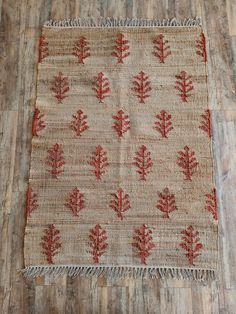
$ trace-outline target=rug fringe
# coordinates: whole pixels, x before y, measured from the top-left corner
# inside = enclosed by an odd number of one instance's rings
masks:
[[[51,20],[45,22],[44,27],[69,27],[73,28],[78,27],[121,27],[174,27],[180,26],[191,27],[201,26],[201,17],[181,19],[174,18],[170,19],[155,19],[133,18],[115,18],[107,17],[105,18],[101,17],[99,18],[87,17],[85,18],[79,18],[63,20],[59,21]]]
[[[33,278],[46,275],[58,276],[59,275],[67,274],[69,277],[74,278],[77,276],[88,277],[94,276],[98,277],[102,275],[106,277],[115,277],[120,278],[129,277],[134,278],[147,277],[163,279],[185,279],[203,281],[211,281],[216,279],[216,274],[215,270],[209,269],[200,269],[194,268],[190,269],[184,268],[155,267],[129,266],[113,266],[97,265],[99,266],[91,265],[52,265],[48,266],[44,265],[40,265],[36,266],[28,266],[21,271],[25,277],[29,277]]]

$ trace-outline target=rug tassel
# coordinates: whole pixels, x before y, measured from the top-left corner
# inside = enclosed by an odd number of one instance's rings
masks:
[[[60,275],[67,274],[69,277],[74,278],[77,276],[86,277],[90,277],[94,276],[98,277],[102,275],[107,277],[118,278],[126,278],[124,277],[137,278],[148,277],[152,278],[167,279],[171,278],[176,279],[187,279],[199,281],[211,281],[216,279],[216,271],[209,269],[193,269],[179,268],[157,267],[120,266],[82,265],[52,265],[48,266],[40,265],[38,266],[29,266],[22,270],[21,271],[25,277],[29,277],[33,278],[41,276],[48,275],[55,277]]]
[[[154,19],[132,18],[113,18],[109,17],[103,18],[104,17],[96,18],[89,17],[85,18],[80,18],[57,21],[51,20],[45,22],[44,27],[68,27],[72,28],[79,27],[108,27],[175,27],[179,26],[181,27],[185,26],[190,27],[195,27],[201,25],[201,17],[182,19],[173,18],[171,19]]]

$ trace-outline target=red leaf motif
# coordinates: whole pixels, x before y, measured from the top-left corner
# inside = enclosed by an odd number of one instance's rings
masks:
[[[149,79],[149,76],[147,75],[142,71],[136,76],[134,76],[133,86],[132,91],[136,92],[135,93],[135,94],[139,100],[140,103],[145,103],[145,99],[151,96],[147,93],[150,92],[152,90],[151,83],[148,79]]]
[[[55,93],[54,97],[56,98],[58,103],[62,103],[63,99],[69,96],[64,95],[69,91],[70,87],[69,89],[68,77],[64,76],[63,76],[62,72],[59,72],[57,76],[54,76],[54,81],[53,79],[51,86],[52,84],[51,90]]]
[[[26,193],[25,209],[26,217],[31,217],[31,213],[38,207],[37,198],[37,194],[33,192],[33,190],[31,186],[28,186]]]
[[[50,224],[47,229],[44,230],[44,234],[41,239],[42,239],[41,245],[43,250],[42,252],[45,256],[46,254],[47,262],[50,264],[54,264],[53,257],[59,253],[59,249],[61,248],[62,244],[60,241],[61,237],[60,236],[60,231],[57,229],[56,228],[54,224]]]
[[[88,44],[88,42],[84,36],[81,36],[77,42],[76,40],[73,51],[73,55],[77,57],[78,59],[78,63],[84,64],[84,60],[90,56],[90,48]]]
[[[146,260],[151,254],[151,252],[155,246],[152,240],[153,240],[152,235],[152,231],[144,224],[138,228],[134,230],[133,242],[132,245],[136,252],[138,258],[139,257],[140,259],[142,264],[147,264]]]
[[[119,110],[116,115],[117,116],[113,115],[113,118],[115,121],[113,125],[113,127],[117,133],[120,138],[130,129],[130,123],[129,116],[125,114],[123,110]]]
[[[106,97],[110,96],[108,95],[110,91],[109,82],[108,78],[106,77],[105,76],[103,72],[101,72],[93,79],[95,79],[94,84],[93,90],[96,92],[96,96],[100,103],[103,103],[103,101]]]
[[[207,58],[206,45],[206,41],[205,36],[203,32],[201,32],[200,37],[197,41],[196,39],[196,52],[198,56],[199,54],[202,58],[202,60],[205,64],[207,62]]]
[[[78,189],[80,188],[75,188],[71,191],[70,191],[67,197],[66,201],[65,206],[70,209],[73,215],[78,217],[79,216],[79,212],[84,208],[85,208],[84,194]]]
[[[176,82],[175,89],[176,89],[181,93],[177,94],[179,95],[183,102],[187,102],[189,97],[193,94],[189,93],[194,89],[192,79],[191,81],[191,76],[188,75],[185,71],[181,71],[180,74],[175,76],[176,78]]]
[[[97,145],[95,152],[93,152],[93,157],[92,155],[91,160],[89,163],[94,169],[93,171],[97,179],[100,180],[102,176],[105,172],[105,168],[109,165],[106,151],[99,145],[98,147]]]
[[[154,129],[158,132],[160,133],[162,138],[168,138],[168,134],[173,128],[171,120],[172,117],[171,114],[170,114],[164,110],[163,110],[159,113],[161,114],[156,115],[157,122],[156,120]]]
[[[106,230],[101,228],[102,227],[98,224],[92,229],[90,229],[89,240],[89,247],[91,248],[90,253],[91,255],[92,253],[94,263],[99,263],[100,257],[105,253],[107,246],[108,248],[108,243],[105,241],[108,239]]]
[[[170,193],[169,189],[166,187],[162,192],[158,193],[159,199],[156,206],[158,209],[164,213],[163,218],[170,218],[169,215],[170,212],[177,210],[176,204],[175,201],[175,195]]]
[[[43,35],[39,37],[39,49],[38,62],[41,63],[43,62],[41,61],[49,55],[48,45],[48,42],[46,41],[45,36],[44,37]]]
[[[128,52],[129,48],[129,41],[125,39],[125,38],[124,34],[119,33],[118,35],[117,33],[117,38],[115,42],[116,44],[113,48],[114,50],[111,55],[116,57],[117,59],[117,64],[124,64],[123,59],[129,56],[130,54],[130,52]]]
[[[205,209],[209,211],[212,215],[215,220],[218,220],[217,206],[216,195],[216,190],[214,187],[211,192],[212,193],[206,194],[205,193],[206,198],[205,207]]]
[[[154,45],[154,49],[153,54],[155,56],[159,59],[160,63],[165,63],[165,59],[171,54],[170,46],[168,44],[168,40],[165,40],[163,34],[161,34],[157,36],[156,39],[153,40]]]
[[[62,168],[65,163],[64,154],[64,153],[59,144],[56,143],[56,144],[51,147],[47,152],[48,152],[48,155],[46,159],[46,163],[51,169],[47,171],[50,172],[52,176],[52,178],[56,178],[57,179],[59,174],[64,171],[63,170]]]
[[[36,108],[34,114],[32,128],[32,135],[34,136],[38,136],[38,132],[39,132],[46,127],[45,126],[43,119],[44,115],[44,114],[41,113],[39,109]]]
[[[134,165],[138,168],[137,173],[139,173],[140,177],[140,180],[146,180],[146,177],[149,172],[150,174],[151,168],[153,165],[151,157],[151,153],[148,151],[146,146],[144,145],[142,145],[136,153],[136,157],[135,155],[134,160],[135,162],[132,164]]]
[[[111,195],[113,198],[110,202],[110,207],[117,213],[117,217],[123,220],[123,213],[127,211],[131,208],[129,199],[129,195],[127,193],[126,194],[122,188],[119,188],[116,193],[112,193]]]
[[[188,146],[185,146],[183,150],[178,152],[179,156],[177,162],[178,165],[183,169],[182,173],[185,175],[185,179],[191,181],[192,179],[192,177],[195,172],[198,162],[196,161],[195,152],[191,150]]]
[[[200,243],[199,233],[198,231],[194,231],[194,229],[191,225],[186,229],[181,232],[182,236],[183,234],[182,238],[181,238],[183,242],[180,243],[180,247],[182,247],[187,253],[185,254],[188,259],[189,263],[189,265],[193,265],[194,267],[194,260],[202,253],[199,253],[199,250],[201,250],[203,246],[201,242]]]
[[[79,137],[80,137],[83,132],[89,128],[89,126],[87,124],[87,115],[84,115],[82,110],[78,110],[72,117],[73,118],[70,124],[70,128],[74,131],[76,136]]]
[[[210,138],[212,137],[211,124],[211,116],[209,108],[208,110],[205,110],[205,113],[201,115],[202,120],[200,125],[199,128],[203,130],[209,137]]]

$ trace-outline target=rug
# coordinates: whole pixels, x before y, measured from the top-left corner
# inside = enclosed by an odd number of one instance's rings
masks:
[[[213,172],[211,113],[208,106],[207,63],[207,40],[198,19],[179,20],[97,19],[88,18],[64,21],[49,21],[44,26],[39,40],[37,94],[32,126],[32,147],[30,172],[25,204],[26,224],[24,246],[25,275],[34,277],[49,273],[53,275],[66,273],[70,276],[98,276],[103,274],[109,276],[147,276],[163,278],[184,278],[202,280],[215,279],[217,267],[217,212],[216,191]]]

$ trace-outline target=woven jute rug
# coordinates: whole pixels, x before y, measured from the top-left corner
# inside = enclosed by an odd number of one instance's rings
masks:
[[[207,280],[215,278],[217,267],[217,210],[211,144],[211,115],[208,106],[207,67],[207,40],[198,19],[179,21],[175,19],[166,20],[108,19],[79,19],[59,22],[51,21],[45,24],[39,41],[37,95],[32,130],[32,148],[29,184],[27,189],[25,210],[27,218],[24,248],[25,267],[23,271],[27,276],[68,273],[69,276],[84,275],[141,276],[184,278]]]

